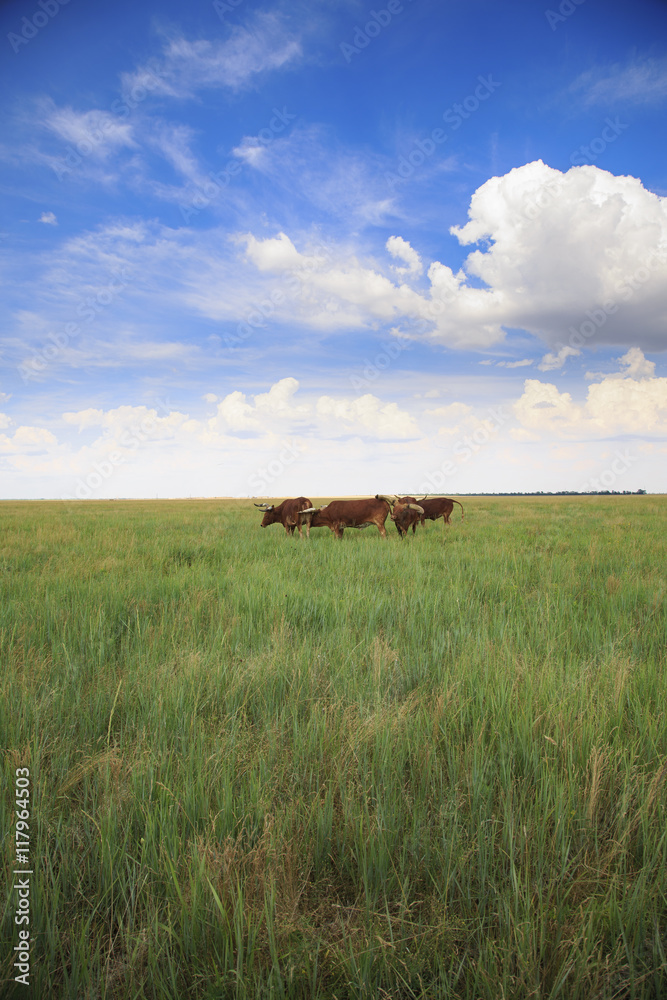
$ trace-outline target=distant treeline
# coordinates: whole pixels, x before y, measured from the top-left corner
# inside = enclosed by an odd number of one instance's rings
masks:
[[[588,491],[584,492],[570,490],[552,491],[515,492],[471,493],[457,493],[457,496],[548,496],[601,496],[612,495],[616,496],[627,495],[646,495],[647,490],[639,489],[633,492],[628,490],[621,491],[611,490]]]

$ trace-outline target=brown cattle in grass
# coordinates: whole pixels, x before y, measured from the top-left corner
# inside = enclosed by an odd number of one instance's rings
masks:
[[[311,508],[306,512],[312,514],[311,528],[325,526],[330,528],[336,538],[342,539],[344,528],[364,528],[375,524],[382,538],[386,538],[386,530],[384,525],[391,506],[390,501],[377,497],[367,499],[355,500],[336,500],[320,508]]]
[[[401,498],[394,505],[391,516],[391,520],[395,523],[399,536],[402,539],[408,532],[411,526],[414,535],[416,530],[416,526],[424,512],[424,508],[415,502],[410,502],[410,498]]]
[[[264,515],[261,526],[263,528],[275,523],[281,523],[288,535],[293,535],[295,528],[298,528],[299,536],[303,538],[301,526],[305,524],[307,537],[309,537],[311,522],[311,515],[308,509],[312,509],[311,500],[305,497],[284,500],[279,506],[264,504],[256,504],[254,505],[264,511]]]
[[[409,496],[404,497],[395,497],[395,504],[419,504],[419,502],[416,498]],[[412,524],[413,535],[416,530],[416,525],[421,518],[417,517],[414,524]]]
[[[450,524],[450,516],[453,510],[454,503],[458,504],[461,508],[462,512],[461,518],[463,521],[464,515],[463,506],[459,501],[448,498],[440,497],[436,498],[424,499],[418,501],[419,505],[424,508],[424,513],[420,518],[421,525],[424,525],[426,519],[433,520],[443,517],[445,523]]]

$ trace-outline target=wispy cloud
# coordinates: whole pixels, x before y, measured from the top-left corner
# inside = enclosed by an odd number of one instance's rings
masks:
[[[81,156],[104,160],[113,152],[122,147],[137,148],[132,132],[132,125],[123,121],[118,116],[106,111],[95,109],[83,112],[78,111],[70,106],[59,107],[48,97],[43,103],[41,109],[41,120],[44,127],[64,141],[75,146]]]
[[[514,361],[505,361],[507,360],[494,361],[490,359],[486,359],[479,362],[480,365],[489,366],[504,367],[509,369],[513,369],[530,366],[534,364],[534,359],[522,359]]]
[[[388,192],[384,177],[385,161],[375,156],[371,157],[344,147],[330,129],[318,123],[303,124],[297,122],[288,136],[277,138],[262,151],[254,139],[245,139],[234,152],[289,194],[290,202],[300,200],[335,219],[344,220],[346,226],[385,225],[388,219],[397,219],[394,194]]]
[[[622,68],[619,64],[608,67],[598,67],[587,71],[579,76],[572,84],[570,90],[580,95],[585,107],[600,105],[614,108],[623,103],[634,104],[657,104],[667,99],[667,59],[642,58]]]
[[[182,37],[172,38],[166,43],[162,59],[122,76],[123,95],[128,98],[137,87],[145,86],[147,74],[151,77],[152,94],[182,99],[193,98],[199,90],[223,88],[238,90],[248,85],[254,78],[263,73],[280,69],[296,61],[301,54],[300,41],[291,35],[279,13],[258,13],[243,26],[234,24],[228,37],[225,41],[196,40],[192,41]]]

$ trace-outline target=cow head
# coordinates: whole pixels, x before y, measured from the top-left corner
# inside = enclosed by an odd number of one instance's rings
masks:
[[[261,525],[262,528],[275,523],[276,519],[274,512],[275,505],[269,505],[265,503],[263,504],[254,504],[255,506],[264,511],[264,516]]]
[[[392,521],[403,520],[407,515],[407,511],[414,511],[421,515],[424,513],[424,508],[415,503],[396,503],[390,516]]]

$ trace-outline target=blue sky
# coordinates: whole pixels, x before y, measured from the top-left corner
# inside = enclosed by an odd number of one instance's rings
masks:
[[[667,173],[664,136],[667,101],[667,4],[657,0],[528,2],[397,0],[374,5],[343,0],[280,3],[228,0],[192,4],[18,0],[2,6],[2,264],[0,418],[1,497],[266,496],[578,489],[667,489]]]

